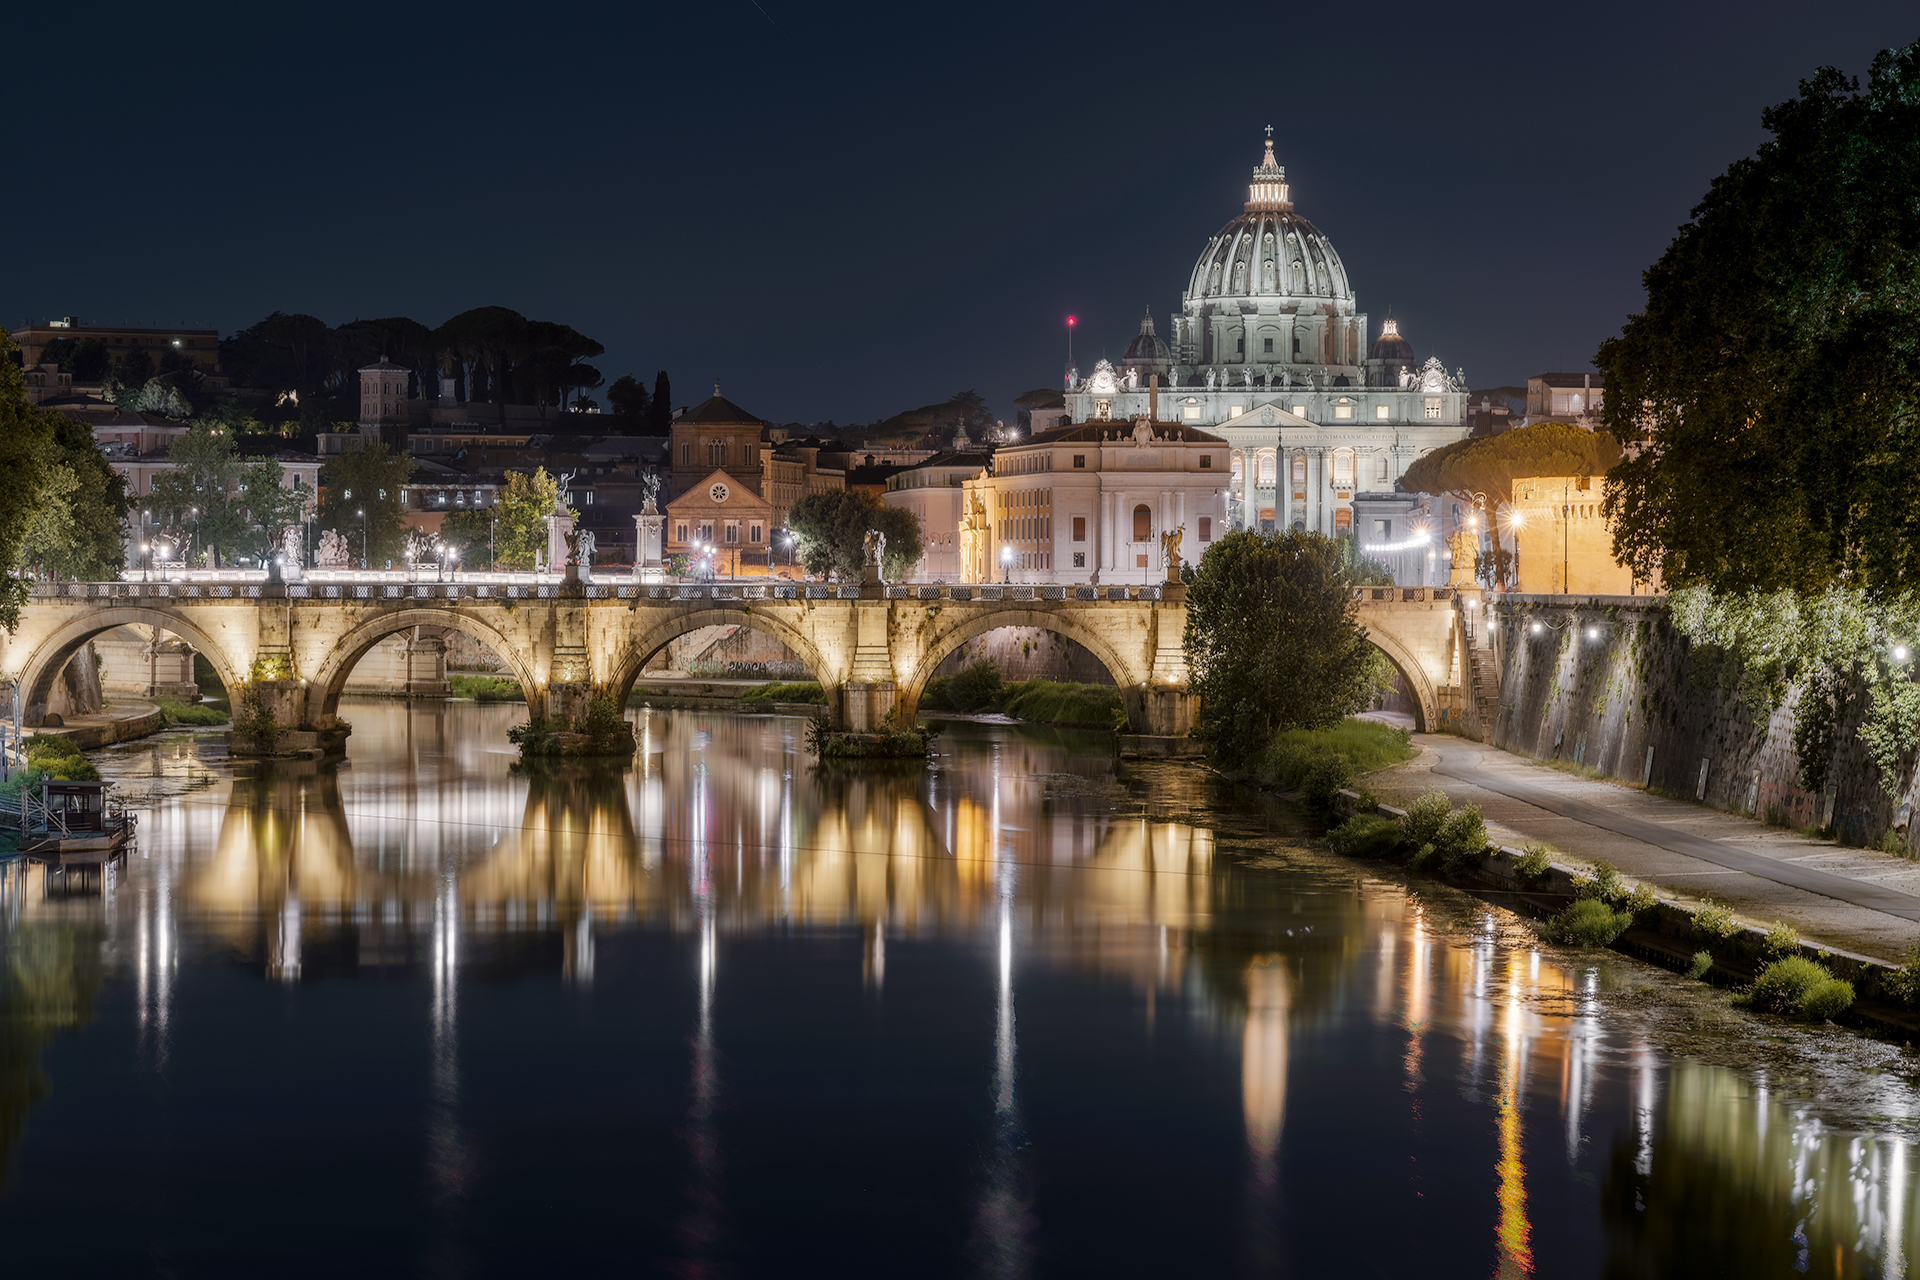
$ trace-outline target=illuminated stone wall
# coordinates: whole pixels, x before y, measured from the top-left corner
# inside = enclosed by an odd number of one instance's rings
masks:
[[[1607,775],[1720,809],[1801,826],[1827,824],[1830,791],[1832,819],[1846,840],[1872,842],[1894,822],[1894,808],[1856,739],[1857,713],[1840,724],[1827,789],[1817,796],[1802,787],[1793,743],[1794,717],[1791,700],[1761,722],[1721,679],[1721,664],[1712,654],[1696,649],[1670,625],[1661,599],[1617,597],[1513,597],[1497,608],[1493,646],[1499,658],[1500,689],[1491,742],[1515,753],[1583,764]]]

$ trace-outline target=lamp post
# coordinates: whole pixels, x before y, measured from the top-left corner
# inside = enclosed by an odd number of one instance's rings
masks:
[[[1010,585],[1010,573],[1013,556],[1013,552],[1010,546],[1003,545],[1001,556],[1003,567],[1003,585]]]
[[[368,523],[365,508],[357,509],[357,515],[362,519],[363,527],[363,571],[370,571],[370,562],[368,556]]]
[[[151,573],[152,561],[150,544],[143,542],[140,547],[144,564],[143,581],[151,582]]]

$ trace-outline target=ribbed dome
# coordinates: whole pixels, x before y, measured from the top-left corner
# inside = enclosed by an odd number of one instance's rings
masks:
[[[1409,365],[1416,363],[1415,353],[1410,343],[1399,334],[1397,323],[1389,313],[1380,335],[1373,343],[1369,352],[1369,359],[1399,362]]]
[[[1150,313],[1143,318],[1139,334],[1128,344],[1121,363],[1123,367],[1135,367],[1140,369],[1143,376],[1156,373],[1164,375],[1171,368],[1171,353],[1167,344],[1157,336]]]
[[[1327,238],[1307,220],[1294,212],[1283,168],[1276,163],[1269,138],[1263,163],[1254,172],[1244,212],[1212,238],[1196,265],[1188,289],[1192,298],[1240,298],[1279,297],[1352,299],[1351,289],[1339,258]]]

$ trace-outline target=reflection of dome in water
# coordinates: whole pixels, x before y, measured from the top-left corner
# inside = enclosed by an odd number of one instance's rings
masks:
[[[1121,363],[1123,367],[1138,368],[1142,380],[1153,374],[1165,376],[1171,368],[1171,353],[1166,343],[1156,335],[1150,313],[1143,317],[1139,334],[1127,346]]]

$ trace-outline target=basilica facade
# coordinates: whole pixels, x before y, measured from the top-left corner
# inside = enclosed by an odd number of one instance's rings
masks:
[[[1466,392],[1463,371],[1448,372],[1435,357],[1420,363],[1390,316],[1373,340],[1344,265],[1328,238],[1296,210],[1270,138],[1241,213],[1211,238],[1198,260],[1164,339],[1148,315],[1117,367],[1102,359],[1085,378],[1072,371],[1065,398],[1071,423],[1169,422],[1220,438],[1229,448],[1231,480],[1225,496],[1225,527],[1269,529],[1291,526],[1383,544],[1403,540],[1416,502],[1394,488],[1415,457],[1466,436]]]

